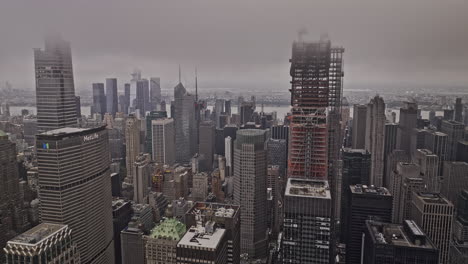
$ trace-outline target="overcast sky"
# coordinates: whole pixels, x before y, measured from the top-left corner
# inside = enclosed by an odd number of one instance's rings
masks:
[[[182,68],[182,79],[189,87],[193,86],[194,67],[198,67],[199,87],[245,89],[260,88],[278,91],[289,89],[289,61],[292,41],[296,39],[298,30],[304,27],[308,32],[306,39],[315,40],[327,32],[333,44],[345,47],[345,89],[408,87],[437,87],[468,86],[468,1],[417,0],[359,1],[355,0],[343,1],[292,0],[274,1],[173,0],[167,1],[143,0],[0,0],[0,88],[6,80],[16,88],[34,88],[33,47],[43,47],[45,33],[58,31],[63,37],[71,42],[74,62],[75,85],[77,89],[90,89],[92,82],[103,82],[106,77],[119,77],[119,90],[130,78],[130,73],[137,67],[146,78],[157,76],[161,77],[163,88],[171,88],[177,83],[179,63]]]

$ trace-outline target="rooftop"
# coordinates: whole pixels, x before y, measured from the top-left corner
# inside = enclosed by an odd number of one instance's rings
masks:
[[[330,189],[327,181],[323,180],[299,179],[293,178],[289,178],[287,184],[285,194],[290,196],[294,196],[311,197],[318,198],[331,199]]]
[[[185,233],[186,231],[186,225],[177,220],[172,218],[168,218],[152,229],[150,234],[149,237],[154,238],[162,239],[173,240],[179,241]]]
[[[196,227],[192,226],[185,234],[176,247],[186,247],[199,248],[211,251],[213,251],[217,248],[220,243],[226,232],[224,228],[213,228],[213,232],[209,232],[208,228],[200,226]]]
[[[386,244],[403,247],[415,247],[427,249],[431,249],[436,250],[436,248],[427,236],[414,221],[409,220],[405,220],[404,225],[398,224],[386,223],[375,221],[366,221],[367,230],[371,232],[371,235],[376,244]]]
[[[42,223],[30,229],[14,238],[9,241],[9,243],[17,243],[33,245],[37,244],[51,236],[55,233],[62,229],[68,228],[66,227],[68,226],[59,224]]]
[[[420,199],[426,203],[433,204],[444,204],[451,205],[451,204],[445,197],[438,193],[420,192],[418,192],[417,195]]]
[[[350,188],[353,194],[372,194],[386,196],[391,196],[390,192],[384,187],[376,187],[372,185],[369,186],[365,185],[357,184],[355,185],[351,185]]]
[[[98,132],[106,129],[105,125],[101,126],[92,128],[87,128],[67,127],[53,130],[47,131],[37,135],[38,140],[39,139],[54,139],[54,140],[72,136],[83,136],[88,135],[92,133]]]
[[[235,205],[231,205],[218,203],[216,203],[196,202],[194,205],[187,213],[191,214],[200,215],[205,215],[214,214],[216,217],[231,218],[238,214],[237,212],[239,211],[239,206]]]

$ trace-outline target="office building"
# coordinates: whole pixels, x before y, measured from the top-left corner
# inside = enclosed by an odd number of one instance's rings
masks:
[[[300,178],[327,179],[329,175],[328,173],[329,161],[337,160],[341,143],[340,130],[342,81],[344,74],[342,70],[342,57],[345,49],[341,47],[332,47],[330,40],[324,37],[317,42],[306,42],[300,41],[293,42],[290,73],[291,77],[291,99],[290,136],[288,144],[288,177]]]
[[[115,78],[107,78],[106,81],[106,103],[107,113],[108,113],[115,117],[115,113],[118,112],[118,95],[117,90],[118,92],[117,85],[117,79]]]
[[[456,98],[455,106],[454,121],[458,122],[463,123],[463,107],[462,98]]]
[[[126,145],[125,143],[126,151],[126,163],[127,175],[124,181],[129,184],[133,184],[134,174],[134,166],[136,158],[141,152],[140,143],[140,120],[131,114],[125,121],[125,135]]]
[[[468,190],[466,189],[460,192],[457,197],[456,216],[455,220],[453,224],[453,244],[456,246],[465,246],[468,241]],[[468,251],[464,250],[461,248],[457,251],[464,251],[465,257],[468,257]]]
[[[152,121],[160,119],[166,119],[167,117],[167,112],[159,111],[149,111],[145,117],[146,128],[145,135],[145,145],[144,150],[152,156],[153,156],[153,144],[152,125]]]
[[[231,110],[231,100],[225,100],[224,113],[225,111],[226,115],[231,116],[232,111]]]
[[[208,174],[204,172],[200,172],[193,175],[192,199],[194,202],[201,201],[205,201],[207,196],[208,196]]]
[[[148,194],[151,189],[151,178],[153,170],[150,155],[146,153],[141,153],[136,157],[134,167],[134,180],[133,178],[134,194],[133,201],[140,204],[146,203],[148,198]]]
[[[9,241],[3,250],[6,255],[6,264],[13,264],[20,263],[24,264],[47,263],[76,264],[82,263],[80,260],[80,254],[72,235],[72,230],[66,225],[46,223],[42,223],[28,230]]]
[[[283,139],[275,139],[271,138],[267,141],[268,161],[268,165],[275,165],[279,166],[279,171],[281,176],[286,176],[287,158],[287,141]]]
[[[416,102],[405,102],[403,107],[400,110],[400,114],[398,130],[398,149],[404,150],[407,154],[411,154],[411,138],[413,131],[416,127],[418,111],[418,107]]]
[[[332,250],[333,244],[331,239],[332,225],[332,200],[329,187],[327,181],[289,178],[287,182],[284,197],[284,213],[283,236],[282,241],[283,263],[330,263]]]
[[[364,149],[365,145],[366,126],[367,112],[367,106],[365,105],[361,105],[355,104],[353,110],[352,136],[352,148],[355,149]]]
[[[141,79],[136,82],[136,104],[135,106],[137,110],[139,110],[140,117],[144,117],[146,112],[150,110],[150,106],[149,85],[149,81],[146,79]]]
[[[411,162],[411,158],[410,157],[405,151],[401,150],[395,149],[387,156],[387,160],[385,161],[386,165],[386,170],[385,175],[386,175],[390,176],[385,178],[384,186],[389,188],[392,180],[392,176],[396,168],[398,162]]]
[[[114,254],[112,222],[112,202],[110,176],[110,160],[108,144],[108,136],[106,128],[103,126],[89,129],[77,128],[64,128],[50,131],[37,135],[36,140],[38,167],[38,176],[40,207],[40,218],[41,222],[60,224],[67,224],[73,231],[73,236],[78,248],[82,263],[114,263]]]
[[[227,249],[228,245],[227,240],[227,231],[223,228],[217,227],[214,222],[208,222],[203,226],[199,225],[190,227],[177,245],[177,263],[181,264],[202,263],[228,264],[227,253]]]
[[[77,126],[77,117],[73,70],[70,43],[64,40],[59,36],[48,36],[45,40],[45,46],[44,50],[38,49],[34,49],[35,74],[36,82],[36,102],[38,125],[38,131],[41,132],[60,128]]]
[[[199,126],[199,153],[200,165],[199,170],[203,172],[204,171],[208,171],[208,172],[212,171],[213,167],[213,161],[215,149],[215,124],[211,121],[202,121]],[[222,142],[224,145],[224,140]],[[221,133],[223,132],[221,129]]]
[[[361,250],[362,234],[364,230],[366,220],[375,220],[383,222],[391,222],[392,214],[392,196],[386,188],[382,187],[377,187],[362,185],[351,185],[348,190],[348,194],[346,216],[346,233],[345,237],[346,247],[346,263],[360,263],[361,257]]]
[[[143,239],[144,233],[140,226],[139,226],[137,222],[132,222],[120,233],[121,239],[121,248],[122,252],[121,256],[122,264],[145,263],[145,240]]]
[[[158,106],[160,105],[162,97],[161,96],[161,91],[160,78],[158,77],[151,77],[150,80],[150,106],[151,106],[149,110],[152,111],[157,111],[157,110],[161,111],[160,107]]]
[[[174,105],[174,115],[170,116],[174,118],[176,137],[175,135],[176,149],[176,162],[181,163],[188,163],[192,157],[198,150],[198,130],[195,117],[195,96],[188,93],[183,85],[180,82],[174,89],[174,96],[175,100],[171,107]]]
[[[391,176],[386,174],[387,172],[387,161],[388,157],[397,147],[398,133],[399,125],[394,123],[386,123],[385,125],[384,140],[384,147],[383,166],[384,164],[383,173],[383,186],[387,187],[386,183],[390,181],[390,179],[387,179]]]
[[[15,235],[24,231],[28,228],[27,215],[23,208],[23,200],[20,193],[19,176],[17,158],[16,145],[8,139],[8,135],[1,130],[0,131],[0,210],[0,248],[3,248],[8,240],[14,237]],[[0,252],[0,262],[2,258],[3,252]]]
[[[229,136],[225,138],[225,152],[226,166],[226,170],[227,176],[232,176],[233,168],[233,147],[232,149],[233,142],[232,138]]]
[[[414,183],[422,183],[422,179],[420,177],[420,169],[419,165],[413,163],[397,162],[396,170],[392,172],[392,179],[391,183],[389,187],[393,196],[393,210],[392,223],[403,223],[403,220],[408,219],[404,212],[408,209],[408,206],[411,201],[411,195],[413,191],[422,191],[422,188],[415,189]],[[404,184],[408,184],[405,187]]]
[[[167,218],[158,225],[152,229],[149,235],[142,237],[145,241],[145,250],[146,264],[177,264],[177,245],[186,232],[186,226],[179,221],[173,218]]]
[[[443,174],[443,165],[444,161],[448,160],[449,155],[448,150],[449,152],[448,145],[448,135],[444,133],[436,131],[429,131],[428,129],[425,139],[425,148],[430,150],[433,153],[438,156],[439,175]]]
[[[112,201],[112,208],[113,224],[114,246],[115,264],[122,264],[121,255],[121,239],[120,235],[121,231],[125,229],[130,221],[131,220],[132,212],[131,201],[126,201],[122,199],[117,199]]]
[[[228,245],[227,250],[227,263],[232,264],[240,264],[240,210],[238,205],[215,203],[196,202],[185,214],[186,224],[188,226],[195,226],[199,222],[205,225],[209,222],[214,222],[215,225],[226,230],[227,241]]]
[[[289,135],[289,126],[285,125],[275,125],[270,128],[271,138],[274,139],[282,139],[288,141]]]
[[[368,220],[365,225],[365,229],[363,241],[363,264],[392,264],[396,263],[407,264],[438,264],[438,249],[424,232],[414,221],[406,220],[401,224],[393,224],[376,221]]]
[[[463,139],[464,138],[465,130],[465,125],[462,123],[450,120],[443,120],[442,123],[441,132],[445,133],[448,137],[447,144],[447,159],[445,159],[449,161],[453,161],[456,159],[457,151],[457,147],[458,141]]]
[[[461,140],[458,142],[457,149],[457,155],[456,160],[458,161],[467,162],[468,164],[468,140]]]
[[[171,118],[167,118],[163,119],[152,120],[151,122],[152,130],[151,128],[152,146],[152,157],[153,161],[159,164],[163,164],[172,165],[175,163],[175,135],[174,120]]]
[[[375,96],[370,102],[367,106],[366,132],[365,137],[365,149],[371,153],[371,161],[370,184],[378,187],[383,186],[384,180],[383,176],[384,164],[383,166],[384,160],[385,122],[386,119],[385,114],[385,104],[383,98],[379,96]]]
[[[91,114],[99,114],[103,117],[107,110],[107,101],[104,88],[104,83],[94,83],[92,84],[93,94],[93,104],[91,107]]]
[[[443,180],[441,189],[441,193],[450,201],[454,204],[455,208],[457,208],[457,199],[459,195],[462,190],[468,190],[468,163],[464,162],[459,162],[453,161],[455,162],[445,162],[444,165]]]
[[[449,264],[449,251],[452,235],[452,224],[454,216],[454,209],[453,204],[440,194],[434,193],[426,193],[420,192],[418,193],[413,193],[412,200],[411,220],[414,220],[415,223],[423,229],[430,239],[439,250],[439,264]]]
[[[441,180],[439,176],[439,171],[438,164],[439,166],[438,160],[439,161],[438,157],[429,150],[425,149],[418,149],[415,154],[414,161],[420,168],[420,173],[423,180],[426,185],[429,192],[440,192]]]
[[[129,109],[131,105],[130,104],[130,91],[131,85],[129,83],[125,83],[124,86],[124,98],[122,105],[123,103],[123,110],[122,112],[126,115],[130,114],[129,113]]]
[[[266,236],[267,224],[266,206],[267,198],[266,188],[267,182],[267,153],[265,143],[267,134],[265,130],[253,129],[242,129],[237,132],[236,140],[234,144],[234,204],[239,205],[242,217],[241,228],[241,253],[247,253],[250,258],[254,259],[266,257],[267,249],[267,234]]]

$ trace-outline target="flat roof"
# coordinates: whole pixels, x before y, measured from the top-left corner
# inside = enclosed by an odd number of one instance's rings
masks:
[[[436,248],[431,241],[423,231],[412,221],[407,220],[405,223],[409,227],[409,231],[414,233],[412,234],[408,233],[406,229],[405,231],[404,225],[398,224],[387,223],[372,221],[365,221],[374,239],[376,244],[386,244],[404,247],[410,247],[436,250]],[[410,236],[416,236],[417,238],[413,241]]]
[[[83,136],[94,132],[98,132],[106,129],[106,125],[96,127],[92,128],[86,128],[68,127],[57,129],[47,131],[37,135],[37,139],[50,139],[55,140],[60,139],[65,137],[76,136]]]
[[[370,194],[386,196],[391,196],[390,192],[384,187],[376,187],[372,185],[369,186],[365,185],[358,184],[354,185],[351,185],[350,188],[352,193],[355,194]]]
[[[179,242],[177,246],[188,247],[195,247],[213,251],[217,248],[223,237],[226,232],[226,230],[222,228],[216,228],[213,233],[210,234],[206,233],[205,227],[199,226],[198,227],[192,226],[185,234]]]
[[[287,182],[286,190],[284,195],[303,197],[311,197],[316,198],[331,199],[330,189],[329,186],[328,181],[324,180],[303,179],[295,178],[289,178]]]
[[[418,192],[417,195],[420,199],[426,203],[431,204],[444,204],[451,205],[451,202],[446,199],[445,197],[438,193],[420,192]]]
[[[67,228],[66,225],[46,223],[42,223],[38,225],[17,236],[9,241],[8,243],[33,245],[37,244],[51,236],[55,233],[62,229]]]
[[[187,214],[201,215],[210,214],[214,211],[214,216],[218,217],[227,218],[232,218],[238,215],[239,207],[238,205],[224,204],[220,203],[198,202],[196,202],[192,207],[192,208],[188,210]]]

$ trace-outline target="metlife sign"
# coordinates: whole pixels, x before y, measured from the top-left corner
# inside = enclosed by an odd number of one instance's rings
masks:
[[[95,133],[90,135],[86,135],[83,137],[83,141],[86,142],[87,142],[98,139],[99,138],[99,134]]]

